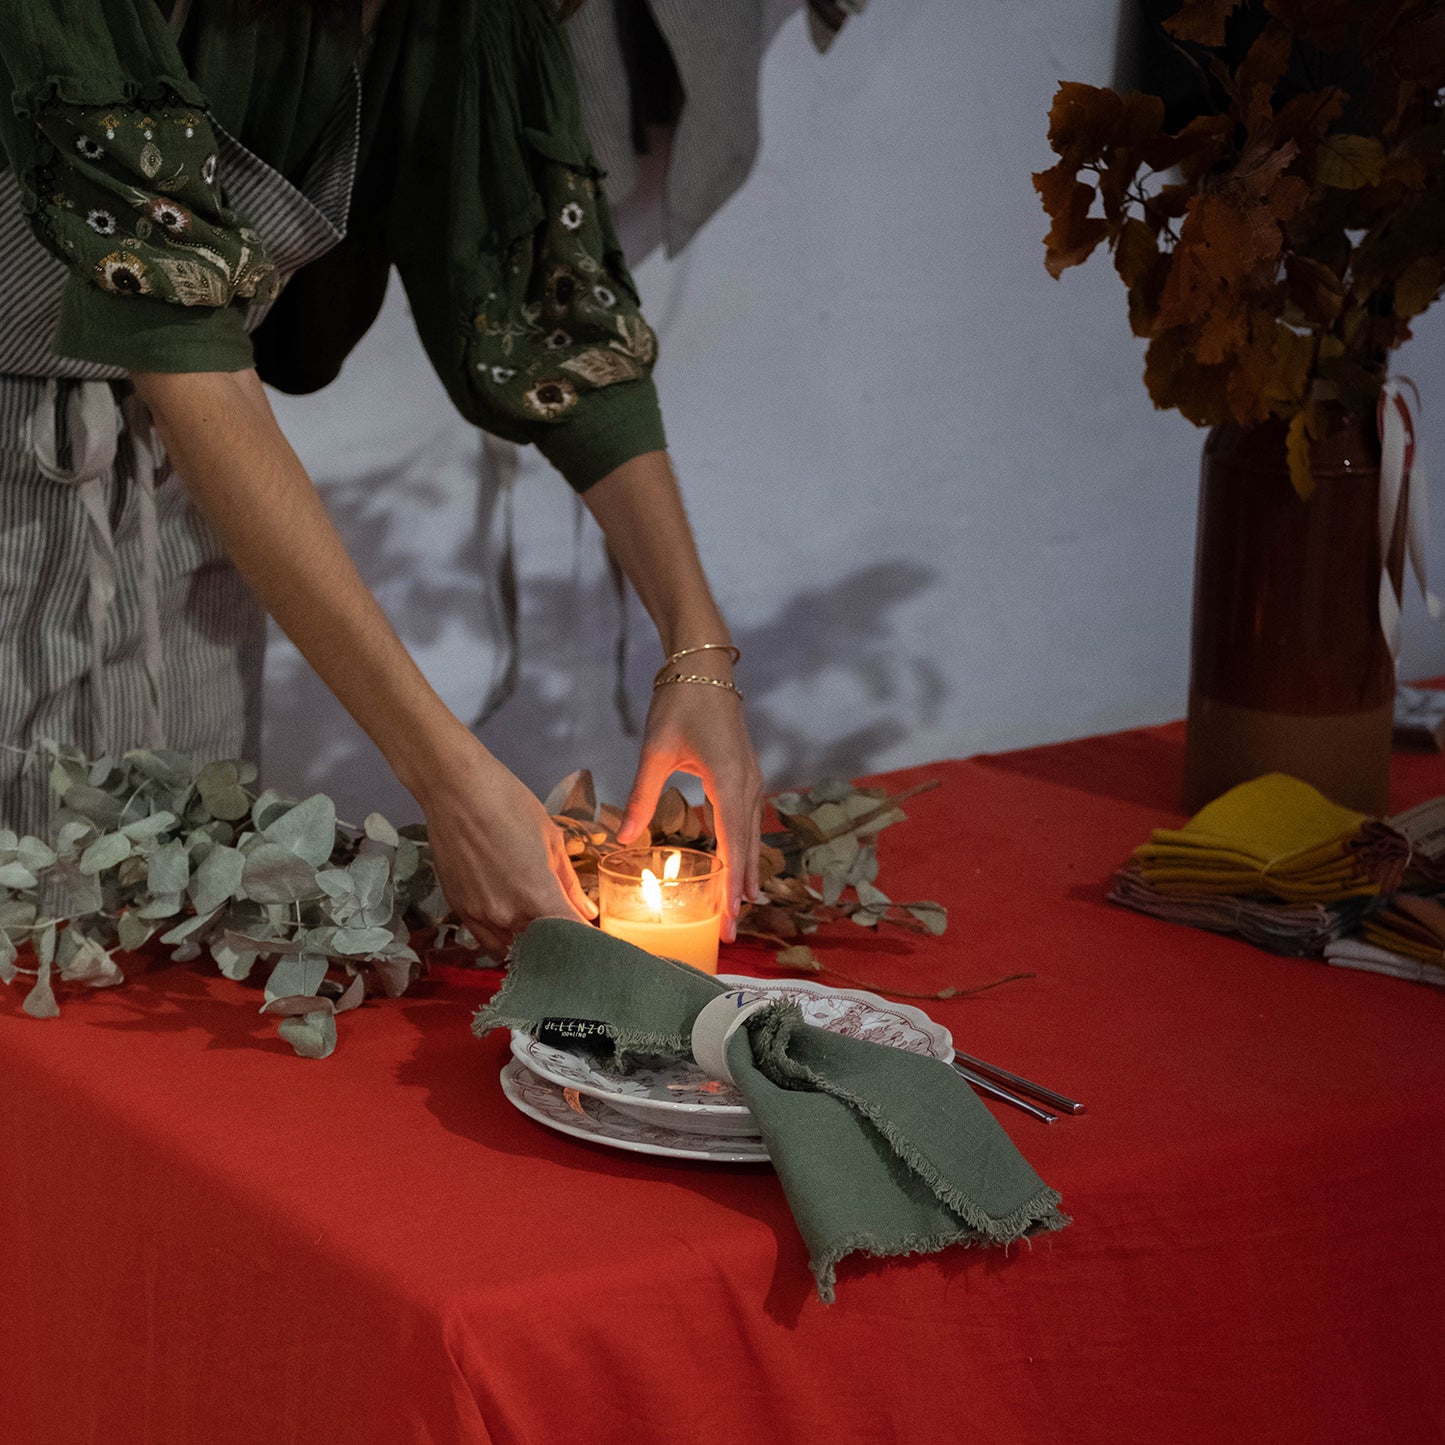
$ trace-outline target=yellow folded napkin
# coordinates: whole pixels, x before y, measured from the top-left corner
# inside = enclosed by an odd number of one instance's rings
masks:
[[[1413,959],[1438,966],[1445,964],[1445,905],[1433,898],[1397,895],[1386,907],[1366,916],[1360,924],[1359,935],[1365,943]]]
[[[1270,896],[1292,903],[1331,903],[1379,894],[1382,883],[1396,879],[1409,849],[1402,836],[1377,821],[1333,803],[1314,788],[1290,776],[1274,772],[1238,786],[1206,806],[1181,829],[1155,829],[1149,842],[1134,852],[1141,876],[1150,887],[1179,897]]]

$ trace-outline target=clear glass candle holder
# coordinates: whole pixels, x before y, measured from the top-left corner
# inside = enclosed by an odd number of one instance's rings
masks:
[[[716,974],[724,902],[723,867],[715,856],[692,849],[666,848],[634,848],[610,853],[599,865],[599,924],[603,931],[658,956],[675,959],[707,973]]]

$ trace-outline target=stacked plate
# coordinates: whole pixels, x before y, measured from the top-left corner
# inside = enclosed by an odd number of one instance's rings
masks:
[[[735,1163],[767,1162],[768,1155],[753,1118],[736,1088],[709,1078],[691,1061],[639,1056],[624,1073],[604,1072],[582,1047],[568,1048],[515,1029],[512,1034],[512,1058],[501,1073],[506,1098],[524,1114],[562,1133],[628,1151],[672,1157]],[[721,976],[726,985],[797,1002],[808,1023],[837,1033],[950,1061],[954,1057],[950,1033],[918,1009],[860,990],[838,989],[803,981]]]

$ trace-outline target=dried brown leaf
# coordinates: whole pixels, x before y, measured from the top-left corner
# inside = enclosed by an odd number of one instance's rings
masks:
[[[653,833],[665,837],[683,832],[687,821],[688,805],[684,796],[676,787],[668,787],[660,796],[653,815],[650,826]]]
[[[1343,190],[1355,190],[1378,183],[1381,178],[1384,164],[1384,150],[1379,140],[1370,136],[1344,133],[1327,136],[1319,145],[1315,153],[1314,168],[1315,179],[1322,185]]]
[[[1223,46],[1226,38],[1226,20],[1237,8],[1240,0],[1186,0],[1179,10],[1165,23],[1165,27],[1176,39],[1193,42],[1213,48]]]
[[[1045,267],[1056,280],[1067,268],[1083,263],[1108,233],[1107,221],[1089,215],[1095,196],[1094,188],[1076,178],[1071,164],[1062,160],[1057,167],[1033,175],[1033,183],[1053,224],[1045,239],[1046,252]]]
[[[805,945],[795,945],[779,951],[774,962],[781,968],[803,972],[819,972],[823,970],[812,949]]]

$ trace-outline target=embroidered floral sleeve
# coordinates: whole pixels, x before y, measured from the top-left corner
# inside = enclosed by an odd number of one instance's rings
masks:
[[[38,134],[33,167],[34,225],[40,237],[82,278],[114,296],[153,297],[179,306],[215,308],[270,297],[276,277],[258,236],[240,223],[224,204],[215,136],[202,108],[166,88],[161,96],[143,104],[77,105],[54,99],[35,107],[31,118]]]
[[[464,356],[470,384],[481,410],[492,417],[492,429],[506,433],[509,418],[581,489],[630,456],[665,445],[650,376],[657,353],[656,336],[641,314],[639,299],[622,257],[600,185],[600,172],[589,159],[560,158],[558,145],[546,136],[530,131],[540,216],[533,228],[488,260],[482,269],[487,288],[476,299]]]

